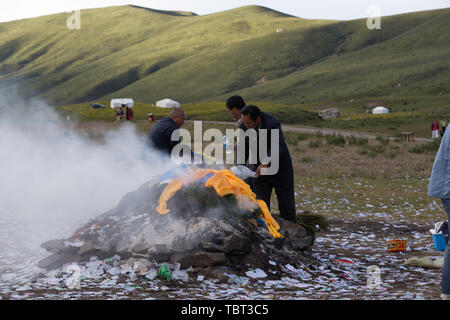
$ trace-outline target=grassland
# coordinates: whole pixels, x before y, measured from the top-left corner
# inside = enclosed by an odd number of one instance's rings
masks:
[[[439,144],[439,140],[432,143],[404,143],[399,140],[390,142],[381,138],[377,140],[371,140],[352,137],[345,138],[338,136],[327,137],[322,135],[284,132],[293,159],[297,210],[321,214],[334,219],[367,219],[393,222],[404,221],[431,224],[446,218],[441,205],[437,199],[427,196],[428,181]],[[91,138],[101,141],[100,133],[120,128],[124,123],[89,122],[79,125],[79,131],[91,133]],[[154,123],[140,122],[134,125],[143,142]],[[232,125],[220,125],[203,123],[203,129],[216,128],[224,132],[228,128],[237,128]],[[277,201],[273,194],[273,212],[277,212]],[[193,123],[186,123],[184,128],[193,131]],[[99,126],[105,130],[98,130]]]
[[[326,128],[337,129],[358,133],[366,133],[381,134],[393,137],[400,137],[401,132],[407,131],[414,132],[417,137],[430,138],[429,124],[435,119],[439,119],[443,116],[450,120],[450,109],[441,108],[427,113],[405,108],[393,113],[385,115],[375,115],[364,113],[357,114],[346,108],[342,108],[342,117],[338,119],[326,120],[320,119],[313,105],[307,106],[290,105],[278,103],[262,102],[249,102],[257,105],[264,111],[273,115],[284,124],[295,126],[310,127],[318,130]],[[76,104],[56,107],[55,110],[59,112],[63,118],[71,117],[70,119],[84,122],[91,121],[103,121],[107,122],[115,120],[114,112],[109,106],[109,102],[103,100],[99,103],[106,105],[106,109],[92,109],[89,103]],[[187,115],[187,120],[224,121],[232,121],[223,101],[221,102],[209,102],[186,104],[182,105]],[[170,110],[157,108],[153,104],[137,102],[134,109],[134,120],[140,121],[147,120],[149,112],[157,118],[168,116]]]
[[[361,109],[368,100],[380,100],[398,112],[415,110],[426,114],[442,112],[450,104],[450,9],[446,9],[382,17],[382,30],[368,30],[365,20],[346,21],[310,20],[290,16],[264,7],[250,6],[203,16],[173,12],[165,12],[129,6],[120,6],[101,9],[82,10],[82,30],[67,30],[66,25],[68,14],[60,14],[0,24],[0,87],[6,92],[17,92],[21,97],[41,99],[52,105],[67,105],[121,97],[132,97],[137,101],[150,104],[162,98],[170,97],[184,104],[213,101],[223,101],[232,94],[241,94],[248,100],[288,105],[294,113],[297,109],[314,111],[335,105],[346,113],[357,114],[366,111]]]

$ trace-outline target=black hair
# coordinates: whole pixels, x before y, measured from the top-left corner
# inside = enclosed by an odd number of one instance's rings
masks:
[[[234,108],[241,110],[245,108],[246,104],[244,100],[241,96],[236,95],[229,98],[228,99],[226,103],[228,109],[231,110]]]
[[[261,116],[262,118],[262,113],[260,109],[256,106],[254,105],[250,105],[246,107],[241,111],[241,112],[243,116],[249,115],[252,120],[255,121],[257,120],[258,116]]]

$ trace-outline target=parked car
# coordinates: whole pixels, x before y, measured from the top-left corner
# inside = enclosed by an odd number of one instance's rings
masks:
[[[91,104],[91,107],[95,109],[101,109],[105,108],[105,106],[101,104],[97,104],[97,103],[95,104]]]

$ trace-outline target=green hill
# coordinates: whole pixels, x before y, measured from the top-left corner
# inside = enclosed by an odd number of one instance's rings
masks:
[[[359,114],[365,101],[375,99],[387,101],[398,110],[405,108],[443,110],[450,102],[450,9],[438,10],[383,17],[381,30],[368,30],[365,19],[350,21],[313,20],[298,18],[260,6],[249,6],[223,12],[201,16],[188,12],[163,11],[131,6],[81,10],[81,30],[69,30],[66,25],[69,14],[65,13],[9,22],[0,24],[0,88],[9,92],[16,91],[24,98],[38,98],[54,105],[65,105],[99,100],[104,101],[114,97],[133,97],[136,101],[149,103],[168,97],[186,103],[222,101],[232,94],[240,93],[249,100],[301,105],[310,109],[318,109],[337,104],[346,112]]]

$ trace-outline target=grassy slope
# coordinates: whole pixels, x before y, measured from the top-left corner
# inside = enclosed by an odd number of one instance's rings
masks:
[[[406,97],[417,109],[442,108],[449,102],[450,70],[450,9],[430,11],[382,18],[382,30],[367,30],[365,20],[344,22],[307,20],[289,16],[263,7],[250,6],[200,17],[189,13],[165,12],[125,6],[82,11],[82,30],[68,30],[66,26],[67,13],[0,24],[0,86],[18,90],[23,97],[41,97],[50,103],[60,105],[123,96],[130,96],[141,102],[153,102],[161,98],[171,97],[182,102],[221,101],[231,94],[239,92],[250,100],[280,102],[287,104],[304,104],[305,108],[316,109],[335,103],[346,112],[359,113],[364,100],[376,98],[386,100],[395,108],[401,108]]]
[[[326,101],[377,98],[392,100],[397,97],[404,98],[425,96],[430,98],[437,97],[441,93],[448,95],[450,91],[450,9],[389,17],[382,19],[382,30],[368,30],[363,20],[341,23],[340,27],[343,33],[351,36],[342,46],[336,57],[311,66],[306,70],[296,72],[285,77],[260,86],[242,90],[242,94],[254,99],[263,91],[274,100],[289,96],[291,102],[297,103],[303,100],[315,101],[322,100]]]
[[[169,93],[184,101],[188,98],[172,90],[188,79],[204,98],[224,91],[227,87],[240,88],[239,77],[229,72],[234,60],[223,63],[223,54],[238,43],[275,33],[275,29],[289,27],[306,28],[323,23],[294,18],[260,7],[248,7],[206,16],[179,16],[126,6],[82,11],[82,30],[67,30],[66,25],[67,13],[1,24],[0,50],[2,85],[13,85],[20,82],[20,93],[26,97],[39,96],[52,103],[62,104],[85,101],[99,98],[127,86],[133,88],[135,84],[154,80],[160,87],[152,87],[150,82],[129,93],[141,101],[152,102]],[[214,77],[207,76],[192,80],[186,69],[193,70],[198,75],[203,68],[201,62],[219,56]],[[200,95],[185,91],[184,95],[191,96],[194,102]],[[214,83],[212,90],[203,85]]]

